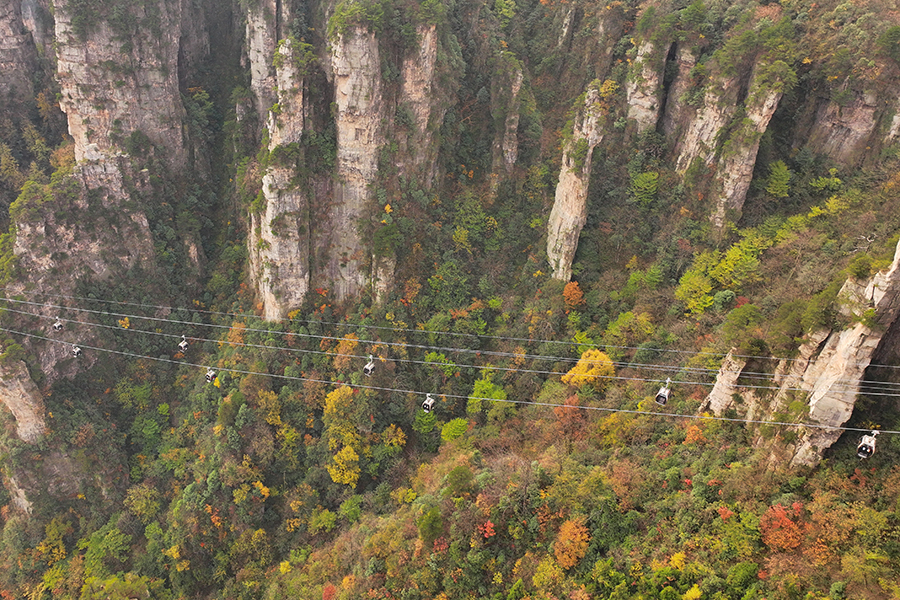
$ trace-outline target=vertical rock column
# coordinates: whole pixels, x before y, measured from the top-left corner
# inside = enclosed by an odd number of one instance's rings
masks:
[[[547,253],[553,277],[567,282],[572,276],[572,264],[578,243],[578,239],[587,219],[587,195],[591,169],[593,149],[603,139],[604,110],[600,102],[598,82],[594,82],[586,93],[583,109],[575,120],[571,139],[564,145],[561,170],[555,193],[555,200],[549,217]]]
[[[385,113],[383,104],[380,55],[375,34],[362,27],[356,26],[339,35],[332,45],[332,61],[337,141],[337,180],[329,223],[331,237],[326,268],[327,279],[331,281],[336,298],[342,300],[358,293],[365,285],[364,260],[364,247],[358,231],[357,223],[371,192],[370,187],[376,176],[379,149],[383,142],[381,123]]]
[[[257,0],[248,8],[246,18],[246,49],[250,70],[250,88],[255,96],[259,127],[267,121],[268,112],[275,100],[276,94],[275,70],[273,64],[273,59],[278,41],[277,19],[278,15],[276,0]]]
[[[524,77],[519,61],[510,52],[504,52],[499,59],[505,61],[507,68],[504,78],[499,81],[495,79],[492,83],[492,107],[495,114],[495,122],[498,126],[492,148],[492,185],[495,189],[501,176],[510,174],[518,157],[518,140],[517,133],[521,100],[520,93]]]
[[[413,116],[412,130],[408,135],[406,152],[401,154],[400,172],[408,177],[413,171],[421,172],[424,186],[429,188],[436,174],[437,164],[437,149],[434,142],[434,132],[442,121],[445,109],[435,82],[435,71],[438,45],[436,27],[420,25],[417,29],[419,44],[418,52],[411,54],[404,59],[401,71],[402,85],[400,97],[400,104],[408,109]]]
[[[735,213],[735,221],[739,217],[751,182],[761,138],[767,127],[782,95],[781,89],[762,89],[757,87],[748,99],[746,106],[746,117],[724,145],[716,176],[717,194],[716,203],[711,219],[714,229],[720,232],[724,226],[728,209]]]
[[[738,78],[732,77],[708,82],[704,96],[703,103],[691,120],[684,134],[676,145],[676,170],[680,173],[684,173],[696,159],[700,159],[707,165],[711,164],[715,156],[716,138],[722,128],[727,125],[737,108],[737,98],[740,85]]]
[[[300,304],[308,291],[310,279],[310,239],[309,192],[297,185],[294,165],[272,161],[263,177],[262,190],[266,200],[264,209],[258,214],[251,214],[251,231],[248,242],[250,253],[251,275],[263,305],[265,319],[276,319],[284,316],[287,310]],[[288,38],[279,44],[276,72],[278,111],[268,114],[269,150],[277,153],[280,146],[300,143],[304,128],[304,84],[302,74],[298,71],[297,56],[298,50]]]

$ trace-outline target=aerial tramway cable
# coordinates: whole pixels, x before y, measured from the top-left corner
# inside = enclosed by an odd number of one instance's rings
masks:
[[[398,358],[391,358],[392,362],[428,365],[438,367],[472,368],[478,370],[490,370],[547,375],[563,375],[567,373],[555,371],[463,363],[440,362]],[[660,365],[649,363],[633,363],[610,361],[614,366],[632,369],[654,369],[662,371],[708,374],[719,374],[720,370]],[[294,353],[316,354],[360,359],[359,355],[294,348],[288,348],[243,342],[227,342],[229,345]],[[861,393],[874,396],[889,396],[900,397],[900,393],[891,394],[877,390],[890,388],[866,388],[867,384],[856,384],[854,380],[849,382],[838,379],[833,384],[854,386],[845,390],[832,390],[832,393]],[[94,327],[173,338],[178,338],[178,334],[169,334],[156,331],[136,329],[69,319],[65,322]],[[657,379],[615,375],[596,375],[597,379],[648,382],[657,383],[661,381]],[[741,388],[760,390],[774,390],[809,392],[802,388],[783,388],[779,386],[745,384],[740,384]],[[770,378],[771,374],[727,371],[725,373],[740,374],[741,378],[757,381],[764,381]],[[674,382],[679,384],[713,386],[711,382],[681,380]],[[9,312],[40,318],[46,318],[39,314],[7,308]],[[216,343],[221,341],[206,338],[190,337],[192,341]],[[891,385],[900,392],[900,384],[891,384],[887,382],[872,382],[878,384]],[[138,315],[124,315],[135,319],[146,318]],[[331,339],[324,336],[311,336],[316,338]],[[560,357],[547,357],[548,361]],[[186,336],[182,335],[182,344]],[[453,348],[441,348],[449,351]]]
[[[870,433],[872,429],[864,429],[841,426],[833,426],[809,423],[794,423],[779,421],[734,418],[717,416],[672,413],[591,406],[577,406],[554,403],[445,394],[439,394],[445,398],[462,399],[470,399],[542,407],[590,410],[602,412],[703,420],[714,420],[738,423],[792,427],[838,431],[848,431]],[[331,381],[326,380],[228,368],[219,368],[219,372],[225,372],[246,375],[259,375],[279,379],[319,383],[352,388],[424,396],[428,399],[429,395],[420,391]],[[213,366],[158,357],[154,357],[128,352],[81,344],[82,349],[93,350],[133,358],[195,367],[211,371]],[[0,327],[1,332],[72,346],[66,342],[47,337]],[[900,431],[888,430],[879,430],[881,434],[900,434]]]
[[[492,351],[453,347],[355,339],[357,343],[432,350],[439,350],[458,353],[510,358],[577,363],[579,358]],[[57,309],[66,309],[77,312],[115,317],[139,319],[175,325],[187,325],[193,327],[208,327],[220,329],[232,329],[227,325],[198,323],[123,313],[117,313],[72,307],[65,307],[21,300],[0,298],[6,302]],[[683,372],[701,374],[737,373],[716,369],[647,363],[612,361],[613,365],[619,368],[653,369],[665,372]],[[253,328],[243,328],[246,332],[334,341],[343,341],[351,338]],[[487,367],[466,363],[435,363],[428,361],[413,361],[397,358],[397,362],[418,362],[440,366],[454,366],[479,369],[500,367]],[[771,377],[770,373],[740,371],[742,379],[767,379]],[[900,390],[900,385],[887,382],[866,382],[863,386],[885,385]],[[43,318],[43,316],[8,308],[7,311]],[[846,383],[850,385],[857,385],[856,380],[836,380],[835,383]],[[628,347],[602,345],[607,348],[622,349]],[[562,374],[551,371],[534,371],[539,373]],[[890,365],[869,365],[897,368]],[[89,324],[81,321],[67,320],[71,322]],[[762,390],[766,386],[755,386]],[[707,354],[700,352],[694,355]]]
[[[537,344],[550,343],[577,347],[585,344],[573,341],[474,334],[455,332],[392,327],[335,321],[312,320],[292,318],[267,319],[268,322],[289,323],[297,322],[325,326],[348,327],[359,329],[371,329],[407,333],[441,335],[522,342]],[[172,312],[185,312],[250,319],[262,319],[259,315],[247,313],[235,313],[205,310],[194,307],[190,308],[100,299],[43,292],[28,292],[36,295],[125,306],[145,307]],[[657,352],[695,356],[726,357],[728,352],[716,352],[653,348]],[[731,353],[734,358],[795,362],[801,359],[784,357],[751,355]],[[622,350],[636,350],[647,349],[641,347],[606,344],[596,344],[608,348]],[[900,365],[891,365],[872,363],[855,363],[859,366],[900,369]],[[413,346],[464,352],[479,352],[471,349],[422,346]],[[250,331],[260,331],[285,335],[302,335],[291,332],[281,332],[270,330],[246,329]],[[191,326],[204,326],[227,327],[229,326],[191,322]],[[0,292],[7,291],[19,295],[27,295],[23,292],[0,287]],[[59,306],[55,308],[67,310],[89,310],[72,307]],[[116,315],[105,311],[88,311],[93,313]],[[540,355],[527,355],[528,358],[543,359]],[[362,342],[389,344],[385,342],[358,340]],[[323,336],[310,336],[328,339],[345,339]],[[30,303],[39,306],[54,306],[43,303]],[[564,357],[547,357],[562,360],[571,360]],[[131,315],[135,318],[152,318],[138,315]],[[177,323],[180,321],[169,321],[165,319],[157,319],[166,322]],[[7,298],[0,298],[0,300],[15,301]]]

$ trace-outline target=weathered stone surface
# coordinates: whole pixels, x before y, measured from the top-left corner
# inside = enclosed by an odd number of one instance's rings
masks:
[[[492,183],[495,187],[501,176],[511,173],[518,156],[518,141],[517,132],[519,121],[519,113],[521,102],[520,93],[524,77],[521,69],[516,65],[506,76],[500,85],[492,85],[492,103],[495,114],[504,115],[502,128],[496,133],[493,145],[493,156],[492,167],[493,179]]]
[[[65,193],[59,193],[53,201],[30,209],[16,220],[16,235],[14,249],[20,271],[28,274],[27,280],[11,282],[10,288],[23,292],[27,287],[30,295],[45,292],[75,295],[75,283],[78,277],[104,279],[118,275],[139,264],[147,272],[154,271],[155,259],[149,224],[143,212],[123,210],[128,197],[124,191],[123,172],[128,172],[127,161],[123,156],[79,164]],[[50,326],[57,315],[56,308],[39,311],[46,318],[45,325],[48,336],[66,343],[46,343],[35,354],[43,371],[50,380],[74,373],[79,366],[71,360],[69,343],[88,343],[94,334],[84,329],[67,328],[61,334],[50,336]],[[148,184],[145,173],[128,173],[133,185],[139,189]],[[89,353],[77,362],[88,365],[97,358]],[[87,189],[94,190],[88,201]]]
[[[0,95],[6,103],[8,99],[18,99],[23,101],[33,97],[32,75],[37,65],[37,57],[34,43],[31,35],[25,27],[21,7],[21,2],[17,0],[0,0]]]
[[[735,357],[731,350],[721,364],[714,386],[704,402],[703,409],[707,408],[717,415],[721,415],[725,410],[734,407],[734,394],[739,393],[737,382],[746,364],[746,360],[741,357]]]
[[[687,115],[693,108],[687,104],[687,96],[693,85],[690,75],[691,71],[696,65],[696,59],[688,47],[679,45],[675,54],[675,62],[678,69],[669,89],[664,112],[661,121],[661,128],[663,133],[672,139],[678,139],[679,129],[687,119]]]
[[[269,110],[275,102],[277,88],[273,60],[279,38],[276,17],[277,13],[277,0],[261,0],[249,4],[246,17],[246,50],[250,73],[250,87],[255,96],[259,124],[266,123]]]
[[[832,101],[822,104],[817,111],[807,144],[817,152],[827,155],[835,161],[842,164],[857,164],[872,143],[878,119],[878,100],[873,92],[854,96],[853,100],[844,106]]]
[[[549,217],[547,253],[553,277],[567,282],[572,276],[572,263],[577,247],[579,237],[587,218],[587,194],[594,148],[603,138],[603,110],[599,100],[599,92],[595,84],[590,87],[586,94],[584,108],[575,120],[572,137],[564,147],[560,174],[555,193],[555,201]],[[582,152],[584,156],[576,156],[576,152]]]
[[[165,157],[174,168],[184,164],[184,145],[183,124],[185,116],[178,83],[178,56],[181,21],[181,4],[172,0],[157,0],[153,8],[159,12],[159,37],[150,31],[138,30],[127,48],[105,20],[92,24],[84,41],[73,31],[68,0],[59,0],[54,7],[57,60],[57,76],[61,93],[60,107],[67,114],[69,131],[74,140],[76,160],[83,161],[88,144],[95,144],[100,154],[113,154],[123,147],[124,139],[133,131],[141,131],[154,143],[166,149]],[[129,7],[136,19],[148,18],[143,5]]]
[[[695,159],[699,158],[708,166],[715,157],[716,137],[721,129],[729,122],[737,107],[737,96],[740,81],[736,78],[728,78],[720,81],[712,81],[708,84],[702,105],[691,120],[686,131],[676,146],[676,170],[682,174],[689,168]]]
[[[735,212],[735,221],[739,218],[752,178],[761,139],[775,111],[782,96],[781,89],[757,89],[751,88],[751,93],[745,105],[746,117],[725,144],[720,162],[717,168],[716,180],[717,196],[711,219],[714,229],[720,232],[725,225],[727,210]]]
[[[443,120],[447,103],[443,101],[442,94],[436,84],[436,65],[438,45],[436,27],[420,25],[417,29],[419,43],[418,52],[410,53],[404,58],[401,70],[401,79],[400,106],[409,110],[413,117],[412,131],[407,134],[405,151],[399,159],[399,168],[401,173],[407,176],[417,171],[421,174],[425,187],[430,187],[437,172],[437,148],[435,143],[434,134]]]
[[[654,43],[648,40],[642,43],[638,48],[637,55],[632,66],[631,73],[626,88],[628,107],[627,117],[636,121],[638,134],[642,133],[650,128],[655,127],[659,116],[665,53],[659,52]]]
[[[716,414],[734,406],[731,400],[733,393],[740,393],[747,402],[747,418],[771,418],[773,413],[781,411],[800,394],[807,394],[808,414],[801,421],[823,426],[823,428],[802,428],[800,438],[793,444],[791,465],[813,465],[821,459],[822,452],[836,442],[842,432],[839,428],[850,418],[864,374],[887,329],[900,316],[900,243],[890,269],[878,273],[863,285],[853,280],[847,281],[840,295],[845,312],[860,315],[866,310],[874,310],[875,328],[858,322],[843,331],[815,331],[800,348],[796,358],[779,362],[771,382],[778,390],[768,408],[763,412],[755,393],[737,385],[737,373],[744,369],[742,361],[729,355],[724,362],[716,383],[706,402]]]
[[[31,514],[33,505],[28,499],[25,490],[20,487],[17,480],[14,476],[10,475],[4,478],[4,485],[7,489],[10,495],[11,503],[15,509],[26,514]]]
[[[30,32],[39,56],[49,56],[53,54],[52,44],[54,37],[54,32],[52,12],[49,0],[21,0],[21,7],[22,20],[26,29]]]
[[[309,289],[310,277],[311,241],[309,231],[309,206],[306,194],[292,186],[293,170],[273,166],[263,178],[263,192],[267,201],[263,213],[251,215],[252,234],[249,241],[251,273],[263,306],[263,316],[267,319],[275,319],[283,317],[289,309],[300,305]]]
[[[337,144],[336,183],[334,198],[329,213],[328,231],[322,231],[323,235],[330,234],[326,244],[330,248],[325,271],[326,279],[332,283],[333,292],[339,301],[357,294],[365,284],[364,262],[365,252],[357,228],[358,219],[371,192],[370,185],[376,178],[378,151],[384,140],[381,124],[385,117],[382,95],[381,64],[376,34],[361,27],[354,27],[333,42],[331,64],[333,76]]]
[[[0,400],[13,415],[16,422],[16,431],[19,438],[24,441],[32,444],[36,442],[42,437],[46,430],[43,399],[39,391],[29,375],[25,363],[21,361],[11,361],[0,366]]]

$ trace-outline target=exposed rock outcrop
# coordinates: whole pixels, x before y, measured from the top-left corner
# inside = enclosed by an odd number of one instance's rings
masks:
[[[414,171],[421,173],[424,187],[430,187],[437,172],[437,149],[434,135],[443,120],[447,103],[442,98],[436,84],[436,74],[438,43],[436,27],[420,25],[417,29],[419,44],[417,52],[411,53],[404,58],[401,70],[402,85],[400,94],[399,107],[411,114],[412,120],[405,140],[406,146],[399,165],[401,173],[408,177]]]
[[[332,285],[336,298],[342,300],[357,294],[366,284],[364,268],[365,254],[363,243],[358,233],[357,222],[371,193],[370,185],[377,175],[378,150],[384,141],[381,124],[385,116],[382,94],[381,63],[377,39],[374,33],[356,25],[333,41],[331,65],[333,77],[337,147],[336,176],[338,182],[335,187],[334,199],[329,211],[328,236],[325,275]]]
[[[638,135],[651,128],[655,127],[659,116],[662,88],[662,82],[663,70],[665,65],[664,56],[652,41],[646,40],[638,48],[637,53],[626,88],[626,94],[628,105],[627,117],[636,121]]]
[[[852,100],[843,106],[835,101],[822,102],[815,114],[815,118],[808,138],[807,145],[816,149],[816,151],[827,155],[838,163],[850,165],[858,163],[872,144],[879,115],[879,100],[873,92],[861,94],[852,94]]]
[[[756,77],[749,96],[745,104],[746,115],[723,146],[716,176],[716,187],[717,195],[711,219],[714,229],[720,232],[725,224],[727,211],[733,211],[735,222],[739,218],[752,178],[761,139],[775,111],[782,96],[782,89],[778,87],[763,86]]]
[[[722,128],[726,126],[737,108],[737,100],[740,84],[738,77],[724,79],[711,81],[707,85],[702,104],[691,121],[676,147],[676,170],[681,173],[685,172],[697,158],[708,166],[715,158],[716,138]]]
[[[519,121],[519,113],[521,102],[520,93],[524,76],[521,68],[514,59],[510,56],[508,60],[512,67],[504,81],[492,81],[492,106],[496,114],[495,120],[500,126],[496,133],[493,145],[493,159],[492,163],[493,183],[496,184],[501,174],[506,175],[511,173],[518,156],[518,141],[517,132]]]
[[[688,103],[688,96],[693,86],[691,78],[691,71],[696,65],[696,59],[689,47],[680,44],[675,51],[675,63],[677,70],[667,95],[665,108],[661,121],[661,129],[663,133],[673,139],[679,139],[679,129],[686,119],[686,115],[692,108]]]
[[[24,101],[33,97],[32,76],[37,65],[37,55],[31,35],[25,27],[21,7],[21,2],[17,0],[0,0],[0,96],[7,105],[11,101]]]
[[[277,89],[273,62],[279,38],[278,18],[279,14],[277,0],[262,0],[249,4],[246,16],[246,46],[247,58],[250,74],[250,87],[256,99],[256,108],[260,125],[266,123],[268,112],[275,101]]]
[[[309,189],[299,186],[295,180],[296,174],[293,163],[276,161],[268,167],[263,177],[264,210],[257,214],[251,214],[251,232],[249,241],[251,273],[263,306],[264,317],[268,319],[283,317],[288,309],[299,305],[309,289],[311,262],[312,226],[309,203]],[[299,69],[296,55],[300,51],[289,38],[279,44],[276,76],[279,111],[268,113],[269,151],[278,152],[280,147],[301,142],[304,129],[304,78]]]
[[[125,140],[132,132],[140,131],[156,144],[166,150],[165,157],[171,166],[179,168],[184,164],[184,146],[183,124],[185,115],[178,84],[178,54],[182,18],[180,2],[173,0],[155,0],[146,6],[142,4],[129,6],[130,19],[126,23],[135,23],[133,31],[118,32],[105,20],[84,24],[82,18],[75,27],[68,0],[59,0],[55,5],[55,18],[58,80],[61,90],[60,106],[67,115],[69,131],[74,140],[76,161],[85,160],[88,146],[92,144],[101,155],[110,155],[124,148]],[[129,37],[124,43],[121,38],[126,32]]]
[[[572,263],[577,247],[579,237],[587,218],[587,195],[594,147],[602,141],[605,111],[600,101],[599,82],[595,81],[589,88],[585,96],[584,105],[574,122],[572,136],[564,145],[561,169],[553,207],[549,215],[547,253],[553,278],[568,281],[572,274]]]
[[[22,440],[32,444],[38,441],[44,434],[46,430],[43,399],[37,387],[29,376],[25,363],[20,360],[16,360],[0,365],[0,400],[13,415],[15,419],[17,436]]]
[[[890,269],[878,273],[867,282],[847,281],[841,291],[842,311],[856,321],[849,328],[838,331],[821,331],[814,333],[800,349],[796,359],[782,361],[774,371],[771,384],[779,389],[767,409],[751,388],[741,388],[736,375],[746,368],[745,361],[729,356],[724,362],[715,386],[707,399],[708,406],[718,415],[728,408],[744,408],[734,405],[734,394],[743,395],[748,416],[759,414],[769,419],[774,412],[784,411],[788,404],[797,398],[798,392],[806,395],[808,414],[798,417],[798,421],[819,425],[823,428],[802,428],[800,438],[793,444],[791,465],[813,465],[820,459],[823,451],[836,442],[842,432],[839,428],[850,419],[864,373],[890,325],[900,316],[900,243]]]

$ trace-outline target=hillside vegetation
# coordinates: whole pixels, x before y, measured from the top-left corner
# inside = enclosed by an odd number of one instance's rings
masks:
[[[393,115],[364,217],[356,225],[372,256],[392,260],[391,283],[343,301],[318,283],[284,319],[266,319],[248,265],[251,218],[264,209],[263,174],[272,166],[294,165],[297,187],[327,180],[337,158],[326,93],[319,95],[304,142],[275,149],[234,111],[247,99],[249,77],[237,54],[213,53],[183,92],[193,171],[176,177],[146,136],[128,136],[135,200],[146,212],[156,261],[107,278],[74,274],[74,297],[31,290],[11,245],[33,220],[53,224],[79,196],[72,148],[47,83],[26,108],[5,108],[0,121],[0,193],[13,226],[0,240],[0,278],[18,291],[4,302],[2,365],[23,359],[43,394],[48,432],[36,445],[18,439],[13,415],[4,409],[0,448],[0,598],[121,599],[607,599],[718,600],[900,598],[900,454],[896,331],[839,293],[846,280],[862,283],[891,266],[900,236],[900,154],[893,123],[900,71],[900,11],[892,1],[592,2],[584,0],[343,1],[322,29],[317,5],[289,26],[314,95],[326,83],[312,46],[359,26],[378,33],[386,95],[398,95],[398,66],[416,44],[416,25],[434,25],[442,44],[438,72],[455,94],[435,130],[438,172],[432,185],[400,169],[414,116],[410,107]],[[808,423],[808,406],[801,394],[769,419],[777,360],[796,358],[811,334],[860,324],[886,330],[843,436],[815,467],[788,467],[799,427],[762,421]],[[689,120],[638,130],[625,96],[643,43],[665,55],[662,87],[673,85],[677,48],[690,48],[695,61],[685,111],[696,111],[716,83],[733,77],[743,95],[709,161],[678,170],[676,143]],[[570,282],[552,278],[547,256],[547,225],[565,151],[578,169],[591,160],[585,227],[580,234]],[[47,379],[28,336],[47,333],[29,302],[62,311],[68,331],[91,334],[83,359],[59,358],[61,376]],[[719,184],[714,167],[753,135],[759,146],[746,199],[718,228],[710,219]],[[811,136],[817,115],[833,108],[847,121],[867,106],[881,117],[859,151],[837,157]],[[702,410],[727,352],[750,358],[734,408],[718,418]],[[507,82],[522,72],[515,163],[507,170],[497,167]],[[755,134],[745,108],[751,80],[783,96],[766,131]],[[573,128],[593,81],[605,137],[595,148],[573,140]],[[872,459],[856,458],[859,430],[884,429]],[[92,7],[92,19],[113,19],[122,3],[110,0]],[[30,513],[16,507],[15,486],[35,490]],[[668,377],[673,395],[663,408],[653,398]],[[243,16],[259,2],[242,0],[233,9]],[[94,215],[108,209],[86,191]],[[433,412],[421,409],[427,393],[436,400]],[[617,24],[615,38],[598,24]]]

